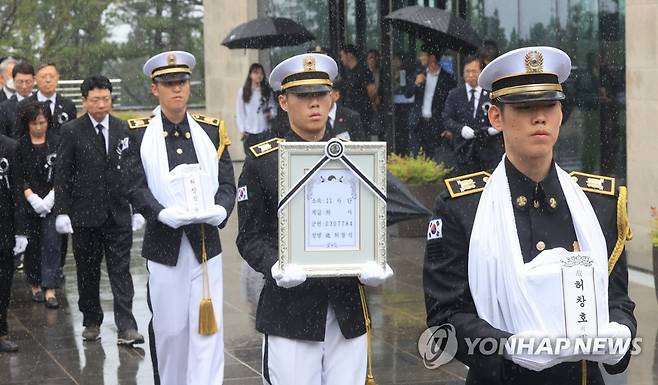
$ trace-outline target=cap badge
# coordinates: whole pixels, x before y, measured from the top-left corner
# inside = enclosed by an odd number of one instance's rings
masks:
[[[311,56],[305,56],[303,60],[304,70],[306,72],[311,72],[316,71],[316,61],[315,57]]]
[[[170,53],[167,57],[167,61],[168,65],[175,65],[177,61],[176,59],[176,55],[174,53]]]
[[[543,72],[543,68],[544,60],[543,54],[539,51],[534,50],[532,51],[528,51],[525,56],[524,60],[526,69],[526,73],[539,73]]]

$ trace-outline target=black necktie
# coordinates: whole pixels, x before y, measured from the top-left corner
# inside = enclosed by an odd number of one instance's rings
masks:
[[[473,104],[474,98],[475,90],[473,87],[470,91],[470,96],[468,100],[471,105]]]
[[[100,123],[96,125],[97,133],[97,140],[99,144],[103,150],[104,153],[107,154],[105,138],[103,134],[104,125],[100,124]]]

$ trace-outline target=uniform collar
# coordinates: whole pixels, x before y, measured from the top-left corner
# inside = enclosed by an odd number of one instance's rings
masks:
[[[287,134],[285,135],[285,139],[290,142],[306,142],[306,140],[302,138],[298,135],[289,127]],[[331,130],[328,123],[327,124],[323,138],[319,141],[327,141],[332,138]]]
[[[505,157],[505,165],[513,206],[517,209],[524,211],[530,209],[535,209],[541,211],[545,210],[549,212],[555,211],[560,205],[565,204],[564,197],[558,177],[556,167],[553,161],[548,175],[541,182],[535,182],[522,173]]]
[[[187,120],[187,117],[183,119],[183,121],[177,124],[173,123],[169,120],[167,118],[163,113],[161,113],[163,128],[167,135],[167,136],[171,135],[176,136],[185,136],[185,134],[190,132],[189,124]]]

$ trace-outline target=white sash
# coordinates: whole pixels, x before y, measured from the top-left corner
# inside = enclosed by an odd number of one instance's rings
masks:
[[[170,173],[161,115],[159,112],[151,120],[145,131],[140,150],[140,154],[148,185],[150,190],[159,203],[166,207],[171,207],[184,200],[184,189],[182,185],[181,165],[175,168]],[[218,188],[218,168],[216,148],[206,133],[190,115],[186,113],[186,118],[189,125],[192,139],[199,166],[203,191],[214,201],[214,196]]]
[[[537,331],[550,336],[565,337],[564,306],[560,274],[561,268],[560,258],[564,256],[564,249],[545,250],[528,263],[524,263],[517,232],[511,196],[503,158],[488,181],[481,196],[475,218],[469,246],[468,274],[471,293],[479,316],[496,328],[515,334],[527,331]],[[595,282],[597,291],[597,308],[601,310],[598,315],[599,325],[606,325],[608,321],[607,293],[608,289],[606,242],[598,220],[589,200],[578,185],[556,164],[559,181],[568,205],[581,251],[590,255],[594,261]]]

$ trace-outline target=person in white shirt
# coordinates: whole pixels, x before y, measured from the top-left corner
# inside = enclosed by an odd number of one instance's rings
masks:
[[[253,145],[263,142],[271,136],[270,131],[271,121],[276,115],[276,106],[274,102],[273,93],[271,88],[265,78],[265,72],[263,66],[258,63],[254,63],[250,66],[248,74],[243,87],[238,90],[236,105],[236,115],[238,128],[241,134],[245,152]]]

